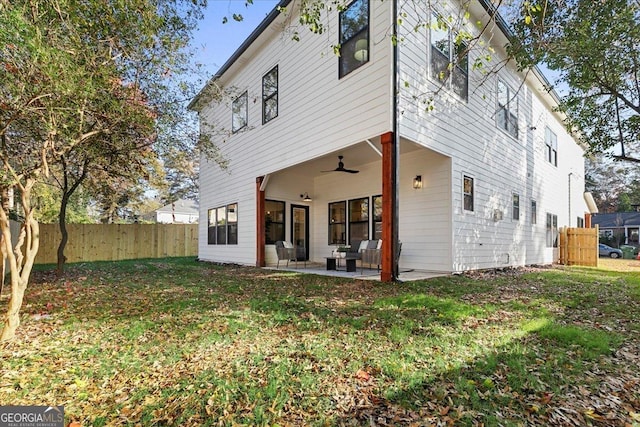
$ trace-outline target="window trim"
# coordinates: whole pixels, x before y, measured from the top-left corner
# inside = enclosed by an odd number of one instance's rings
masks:
[[[338,40],[340,48],[340,54],[338,58],[338,76],[340,80],[369,62],[371,57],[370,27],[371,21],[371,13],[370,0],[354,0],[339,13],[338,32]],[[366,25],[361,27],[348,39],[343,39],[343,33],[342,29],[343,17],[349,10],[352,7],[360,1],[367,2],[367,14]],[[357,65],[350,69],[343,72],[343,64],[344,58],[342,54],[342,48],[350,42],[364,34],[367,44],[367,56],[366,60],[358,61]]]
[[[431,21],[429,29],[429,41],[428,60],[429,64],[428,68],[431,79],[434,80],[463,100],[468,102],[469,94],[469,60],[468,43],[462,42],[457,46],[455,42],[457,31],[454,30],[438,12],[431,10]],[[448,52],[444,52],[432,43],[433,39],[434,25],[437,25],[439,30],[447,33]],[[437,50],[440,55],[444,56],[448,56],[446,70],[436,70],[436,65],[434,62],[434,50]],[[456,89],[453,83],[457,71],[464,75],[465,85],[466,90],[462,93]],[[466,52],[462,61],[458,57],[459,47],[464,46],[463,52]],[[444,79],[440,79],[440,74],[444,72],[447,74]],[[459,64],[464,63],[464,68]]]
[[[497,79],[496,102],[496,126],[515,140],[519,140],[520,133],[519,130],[519,103],[517,94],[513,90],[505,81],[499,78]],[[503,107],[500,102],[500,92],[501,94],[500,86],[504,87],[506,94],[506,103]],[[501,125],[500,116],[504,114],[504,126]],[[510,107],[514,101],[515,103],[515,114],[513,114],[513,108]],[[513,131],[509,125],[511,122],[515,128]],[[514,116],[514,122],[510,120],[511,116]]]
[[[371,210],[372,234],[373,239],[382,239],[382,211],[383,207],[382,203],[383,203],[382,194],[372,196],[371,206]],[[379,207],[380,213],[378,220],[376,214],[376,202],[379,198],[380,202],[380,209]],[[377,231],[377,225],[379,224],[380,231],[378,235]]]
[[[553,132],[549,126],[545,126],[545,160],[553,166],[557,167],[558,157],[558,152],[557,135]]]
[[[235,99],[233,100],[232,105],[232,134],[237,133],[244,129],[248,126],[248,92],[246,91]],[[236,124],[236,103],[243,98],[244,100],[244,112],[243,116],[244,122],[241,126],[237,127]]]
[[[519,193],[513,192],[512,193],[512,219],[515,221],[520,221],[520,197]]]
[[[546,215],[546,248],[557,248],[558,246],[559,234],[557,224],[557,215],[547,212]]]
[[[207,212],[208,221],[207,226],[207,245],[238,245],[238,202],[234,202],[226,205],[218,206],[214,208],[209,208]],[[235,206],[235,221],[229,221],[229,212],[231,206]],[[231,228],[235,228],[235,239],[229,239],[230,231]],[[219,218],[218,213],[222,211],[224,210],[223,218]],[[224,237],[219,231],[222,227],[224,230]]]
[[[371,214],[371,210],[370,199],[367,195],[366,197],[362,197],[353,199],[349,199],[347,205],[348,209],[347,213],[348,231],[347,229],[348,239],[348,243],[352,244],[353,237],[352,235],[353,225],[360,224],[366,224],[366,234],[361,240],[369,240],[370,234]],[[366,216],[366,220],[360,220],[356,221],[352,220],[352,202],[366,201],[367,207]]]
[[[471,175],[463,173],[462,180],[462,204],[463,212],[470,213],[475,213],[475,177]],[[468,179],[471,183],[471,192],[467,193],[465,190],[465,181]],[[467,197],[471,197],[471,209],[467,209],[467,205],[466,203]]]
[[[263,125],[269,122],[278,117],[279,111],[279,100],[278,96],[279,92],[279,72],[278,65],[276,65],[271,69],[267,73],[263,75],[262,80],[262,123]],[[274,92],[267,95],[265,95],[265,82],[269,75],[275,72],[275,88]],[[275,114],[273,117],[267,118],[266,114],[267,112],[267,103],[275,98]]]
[[[347,205],[347,201],[342,200],[340,201],[328,202],[328,245],[346,245],[346,240],[348,235],[347,224],[348,220]],[[332,221],[331,215],[332,205],[338,205],[343,204],[344,214],[344,221]],[[344,229],[344,238],[336,241],[332,241],[332,228],[339,225],[343,225]]]
[[[275,244],[276,241],[281,240],[283,241],[286,240],[286,203],[285,201],[270,199],[265,199],[265,244]],[[272,241],[268,238],[267,221],[267,203],[274,203],[282,206],[282,222],[270,220],[270,224],[281,224],[282,226],[281,234],[277,239]]]
[[[535,199],[531,199],[531,203],[530,204],[531,208],[531,212],[530,219],[532,225],[536,225],[537,223],[537,202]]]

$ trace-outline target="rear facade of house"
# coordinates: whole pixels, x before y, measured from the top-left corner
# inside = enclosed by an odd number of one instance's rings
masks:
[[[384,165],[391,141],[397,144],[397,230],[402,245],[399,260],[400,271],[407,269],[445,272],[551,263],[556,255],[558,227],[583,225],[585,215],[583,150],[565,130],[560,117],[553,112],[554,98],[543,89],[545,82],[537,72],[518,73],[512,64],[504,64],[505,34],[493,23],[477,42],[455,43],[460,32],[478,35],[476,21],[488,21],[488,13],[480,2],[473,2],[467,11],[454,1],[433,2],[354,0],[342,11],[329,11],[321,35],[299,27],[298,42],[291,39],[298,19],[293,8],[285,14],[272,13],[214,77],[191,107],[199,112],[201,132],[211,134],[229,164],[225,170],[204,158],[201,165],[199,259],[253,265],[276,264],[275,241],[285,240],[305,248],[308,259],[322,263],[336,245],[383,237]],[[392,41],[394,17],[401,16],[396,47]],[[490,45],[495,50],[484,67],[477,67]],[[359,173],[335,171],[340,157],[345,168]],[[332,46],[341,44],[341,56],[336,55]]]

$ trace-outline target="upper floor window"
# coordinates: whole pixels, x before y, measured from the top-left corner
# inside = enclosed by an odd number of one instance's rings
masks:
[[[434,14],[432,17],[432,22],[430,34],[431,46],[431,60],[430,60],[432,76],[440,81],[447,87],[463,99],[468,99],[468,47],[460,35],[453,32],[444,20],[440,17]]]
[[[518,102],[514,91],[502,81],[498,79],[497,88],[497,125],[515,138],[518,139]]]
[[[549,127],[545,127],[545,156],[547,161],[553,165],[557,167],[557,137],[555,133],[551,131]]]
[[[247,126],[248,122],[248,98],[247,91],[234,100],[232,106],[232,132],[235,133]]]
[[[278,116],[278,67],[277,65],[264,76],[263,75],[262,84],[263,102],[262,106],[263,114],[263,125]]]
[[[340,13],[339,20],[339,28],[340,32],[339,37],[340,46],[339,67],[339,75],[340,79],[369,61],[369,0],[355,0],[345,9]]]
[[[474,178],[467,176],[463,176],[463,206],[464,210],[472,212],[474,209]]]

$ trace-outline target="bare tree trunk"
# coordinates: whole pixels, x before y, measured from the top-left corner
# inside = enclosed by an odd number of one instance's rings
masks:
[[[0,342],[13,339],[20,322],[20,311],[31,272],[39,246],[39,223],[33,218],[34,213],[30,204],[30,197],[31,189],[35,181],[30,179],[25,186],[21,188],[21,199],[25,217],[16,246],[11,251],[11,235],[8,216],[4,209],[0,209],[0,227],[4,241],[3,244],[6,250],[11,274],[11,294],[0,337]]]

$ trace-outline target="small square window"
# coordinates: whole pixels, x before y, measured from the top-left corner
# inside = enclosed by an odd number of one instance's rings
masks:
[[[537,203],[535,200],[531,200],[531,224],[537,224]]]

